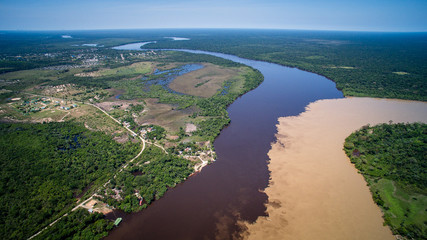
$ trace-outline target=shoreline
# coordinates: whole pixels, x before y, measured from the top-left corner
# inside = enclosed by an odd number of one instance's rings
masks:
[[[241,234],[244,227],[238,224],[239,218],[253,222],[260,216],[265,216],[267,195],[259,190],[268,186],[269,171],[267,166],[268,158],[267,154],[276,132],[275,124],[279,116],[295,115],[303,111],[306,105],[315,99],[342,98],[342,93],[337,90],[333,81],[324,81],[325,77],[272,63],[249,60],[230,55],[201,51],[181,50],[186,52],[207,54],[220,57],[258,69],[258,74],[263,73],[265,80],[260,86],[252,86],[257,90],[239,97],[232,104],[227,106],[227,110],[233,123],[222,130],[220,135],[215,138],[215,150],[219,154],[217,163],[183,184],[179,190],[171,191],[157,203],[123,224],[111,233],[107,239],[135,238],[143,234],[147,239],[172,238],[182,239],[201,238],[230,238]],[[169,232],[154,231],[166,223],[173,226]],[[190,223],[200,231],[180,232]],[[257,121],[248,121],[248,118],[253,118],[254,111],[258,113]],[[206,193],[206,186],[210,186],[212,192]],[[194,211],[195,207],[200,210],[189,213],[186,209]],[[283,102],[293,102],[284,107]],[[139,227],[143,221],[145,228]],[[258,99],[265,99],[261,104]],[[185,214],[186,220],[181,219]],[[223,177],[218,179],[218,174]]]
[[[259,217],[254,224],[245,223],[248,229],[248,239],[275,239],[279,238],[300,239],[395,239],[388,227],[383,227],[382,211],[373,201],[368,187],[363,177],[351,163],[343,150],[344,139],[352,132],[367,124],[374,125],[383,122],[406,122],[427,121],[427,103],[415,101],[352,97],[341,99],[320,100],[309,104],[303,113],[298,116],[279,118],[277,138],[268,154],[271,160],[268,166],[271,173],[270,184],[265,190],[270,200],[266,205],[269,217]]]

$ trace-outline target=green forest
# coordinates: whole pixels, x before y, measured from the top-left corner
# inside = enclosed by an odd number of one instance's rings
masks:
[[[145,150],[137,162],[132,164],[122,172],[118,173],[116,177],[111,180],[106,191],[110,191],[109,196],[113,195],[111,189],[116,189],[120,191],[121,202],[111,197],[104,197],[100,199],[108,204],[129,213],[135,211],[141,210],[145,208],[154,201],[162,197],[166,192],[168,188],[173,188],[179,183],[185,180],[193,171],[193,167],[194,163],[175,155],[165,153],[159,148],[151,146]],[[134,194],[137,193],[138,197]]]
[[[105,219],[103,214],[99,213],[90,213],[85,209],[79,209],[73,212],[72,212],[48,229],[48,231],[44,231],[33,239],[50,240],[75,239],[101,239],[108,235],[108,231],[112,229],[114,225],[113,222]]]
[[[412,124],[400,124],[382,124],[375,126],[365,126],[350,135],[345,142],[344,149],[351,161],[364,177],[370,188],[374,201],[383,209],[385,223],[390,226],[394,234],[398,234],[406,237],[409,239],[427,239],[427,217],[426,213],[427,199],[427,124],[416,123]]]
[[[186,36],[190,37],[192,41],[168,41],[159,39],[157,43],[145,47],[150,48],[173,48],[196,49],[231,54],[246,58],[266,61],[297,68],[322,75],[336,82],[338,89],[342,90],[345,96],[372,97],[379,97],[418,100],[427,101],[427,87],[425,79],[427,78],[427,46],[425,42],[427,38],[427,33],[379,33],[312,31],[273,30],[216,30],[205,30],[205,35],[188,32]]]
[[[140,145],[131,143],[119,144],[103,133],[90,131],[80,124],[68,122],[60,123],[33,124],[23,123],[0,123],[0,179],[0,209],[2,213],[0,217],[0,224],[1,228],[0,235],[1,239],[23,239],[27,238],[72,208],[76,197],[83,194],[83,190],[89,185],[98,186],[108,180],[119,166],[134,156],[140,150]]]

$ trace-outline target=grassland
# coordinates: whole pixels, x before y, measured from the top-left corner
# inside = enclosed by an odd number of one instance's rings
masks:
[[[384,214],[385,214],[384,218],[387,219],[387,223],[393,226],[397,226],[408,225],[411,227],[419,226],[423,226],[423,224],[426,219],[424,212],[425,212],[427,204],[427,199],[426,195],[420,193],[414,192],[409,192],[405,189],[395,183],[394,181],[386,179],[382,179],[377,182],[372,184],[372,189],[374,192],[378,192],[380,198],[384,201],[384,205],[387,209]],[[422,228],[418,230],[422,230]]]
[[[2,80],[0,83],[0,87],[11,91],[15,91],[20,90],[44,83],[57,80],[59,75],[58,71],[52,70],[30,69],[32,70],[23,70],[14,72],[10,72],[2,74],[0,74],[0,79]],[[4,100],[1,97],[0,100]]]
[[[401,75],[409,75],[409,73],[407,72],[399,71],[397,72],[393,72],[394,74]]]
[[[19,80],[28,84],[35,83],[34,80],[53,81],[66,76],[71,76],[82,72],[89,69],[85,67],[80,65],[67,65],[63,69],[59,67],[57,68],[48,68],[50,67],[43,68],[39,68],[27,70],[22,70],[4,73],[0,75],[0,79],[3,79],[7,81]]]
[[[140,75],[150,73],[153,69],[152,63],[150,62],[139,62],[126,66],[109,69],[104,69],[92,72],[79,73],[75,75],[77,76],[88,77],[102,77],[109,76],[122,77],[126,76],[127,77],[135,75]]]
[[[107,117],[102,113],[93,107],[87,105],[83,105],[79,110],[70,115],[68,121],[72,120],[78,122],[82,122],[85,126],[87,128],[91,130],[100,131],[107,133],[109,135],[115,136],[122,133],[126,133],[123,128],[116,123],[111,119]]]
[[[167,131],[171,133],[175,133],[179,131],[180,127],[184,127],[187,122],[192,120],[188,117],[192,114],[191,110],[187,110],[187,111],[175,109],[172,105],[168,104],[159,103],[157,99],[146,99],[146,113],[138,118],[137,122],[142,125],[147,125],[151,124],[158,125],[164,127]]]
[[[51,70],[31,69],[33,70],[25,70],[12,72],[1,74],[0,76],[2,79],[11,80],[16,80],[29,81],[32,79],[49,79],[53,80],[58,78],[56,78],[57,74],[57,71]]]
[[[204,68],[197,70],[176,78],[172,82],[169,86],[172,90],[190,95],[204,97],[211,97],[220,89],[221,89],[225,81],[232,81],[237,79],[241,74],[242,69],[236,68],[227,68],[216,65],[210,64],[204,64]]]
[[[88,129],[97,131],[101,131],[109,135],[115,136],[123,132],[123,129],[108,117],[98,111],[93,107],[79,102],[76,106],[69,109],[63,109],[62,106],[71,106],[77,102],[71,100],[69,101],[60,100],[62,99],[52,97],[46,98],[52,101],[47,104],[42,104],[40,101],[39,104],[33,106],[38,106],[38,111],[32,111],[24,112],[22,106],[25,102],[34,101],[41,98],[35,95],[21,94],[22,99],[20,100],[0,105],[0,120],[8,122],[28,122],[32,123],[55,122],[73,121],[82,123]],[[40,109],[41,106],[45,106],[47,109]],[[34,109],[31,105],[28,109]]]
[[[336,68],[341,69],[345,69],[349,70],[356,69],[355,67],[345,66],[331,66],[328,68],[334,69],[338,69]]]
[[[64,70],[48,69],[40,69],[22,70],[0,74],[0,87],[4,90],[11,91],[8,93],[0,93],[0,101],[4,102],[6,98],[16,95],[24,91],[37,94],[48,94],[49,96],[64,97],[64,94],[61,93],[62,90],[71,91],[77,95],[86,92],[85,86],[77,86],[63,79],[72,79],[76,74],[80,74],[88,69],[88,68],[81,66],[76,66],[72,68],[65,68]],[[68,88],[66,89],[59,90],[59,85],[65,85],[68,84]],[[91,88],[90,91],[96,91],[101,90]],[[70,85],[75,88],[71,90]],[[69,96],[70,100],[74,96]],[[48,91],[47,93],[42,91],[44,90]],[[66,94],[70,95],[68,91]],[[55,92],[51,91],[55,90]]]

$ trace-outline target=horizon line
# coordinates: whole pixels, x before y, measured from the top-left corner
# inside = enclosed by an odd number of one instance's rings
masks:
[[[330,32],[354,32],[377,33],[427,33],[427,30],[421,31],[400,31],[378,30],[353,30],[331,29],[308,29],[286,28],[244,28],[246,27],[239,28],[229,27],[231,28],[225,27],[222,28],[218,27],[205,27],[203,28],[199,27],[195,28],[189,27],[185,28],[161,27],[154,28],[105,28],[83,29],[0,29],[0,32],[49,32],[72,31],[107,31],[130,30],[274,30],[279,31],[277,30],[288,31],[307,31]]]

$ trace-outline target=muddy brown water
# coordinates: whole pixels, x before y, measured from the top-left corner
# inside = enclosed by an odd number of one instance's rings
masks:
[[[273,240],[278,239],[297,239],[301,240],[322,239],[344,239],[349,240],[366,239],[375,240],[396,239],[388,227],[383,225],[382,213],[373,200],[368,187],[363,177],[352,164],[343,150],[345,138],[358,129],[367,124],[374,125],[391,121],[396,122],[427,122],[427,103],[411,101],[364,98],[347,98],[316,101],[308,106],[305,112],[297,116],[279,118],[277,139],[269,153],[271,160],[269,164],[271,181],[265,191],[269,197],[269,203],[267,207],[268,217],[260,217],[255,224],[248,224],[250,234],[249,239]]]
[[[245,64],[261,71],[264,76],[264,82],[257,88],[240,97],[228,108],[231,124],[223,130],[214,143],[217,155],[217,161],[206,167],[200,172],[166,193],[164,197],[153,203],[146,209],[140,212],[123,216],[124,220],[119,227],[113,230],[106,239],[231,239],[240,235],[244,229],[238,221],[254,222],[260,216],[266,216],[266,209],[265,204],[269,198],[262,191],[268,186],[269,174],[267,166],[269,159],[267,154],[271,147],[271,142],[275,141],[276,127],[279,117],[299,115],[310,102],[321,99],[342,98],[342,93],[336,89],[335,84],[324,77],[311,73],[270,63],[239,58],[235,56],[223,54],[188,50],[194,53],[210,54]]]

